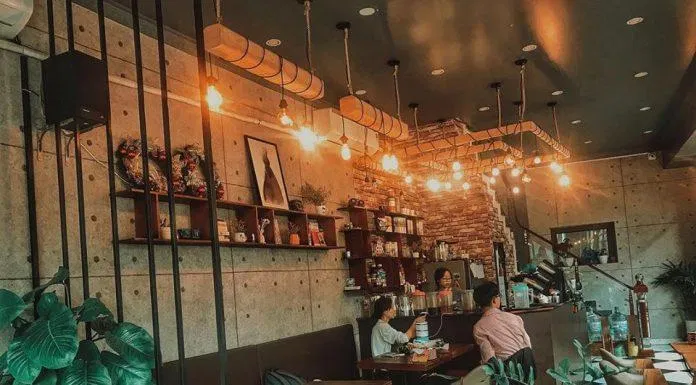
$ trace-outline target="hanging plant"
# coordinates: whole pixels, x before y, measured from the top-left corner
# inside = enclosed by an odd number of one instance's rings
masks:
[[[184,183],[186,193],[198,197],[207,197],[207,185],[204,171],[206,167],[205,161],[205,157],[200,148],[194,145],[188,145],[178,150],[174,154],[180,168]],[[224,186],[220,179],[215,163],[213,163],[214,183],[217,200],[224,198]]]
[[[48,287],[55,285],[64,285],[69,275],[67,269],[61,267],[51,280],[21,297],[8,290],[0,289],[0,330],[11,325],[15,330],[7,351],[0,356],[0,384],[28,384],[119,385],[123,384],[148,385],[152,383],[151,370],[154,366],[155,349],[153,339],[144,328],[128,323],[117,323],[108,308],[97,298],[87,298],[81,306],[71,309],[61,302],[55,292],[45,292]],[[78,322],[90,323],[95,334],[91,340],[78,341]],[[100,351],[94,341],[104,339],[112,351]],[[33,308],[38,317],[31,321],[29,317]]]
[[[132,187],[139,188],[144,188],[143,163],[141,153],[142,148],[140,139],[127,138],[122,141],[117,150],[116,154],[119,160],[119,166],[122,174]],[[152,149],[148,148],[149,174],[149,180],[150,190],[154,192],[163,192],[167,190],[167,181],[165,175],[154,157],[152,157]]]

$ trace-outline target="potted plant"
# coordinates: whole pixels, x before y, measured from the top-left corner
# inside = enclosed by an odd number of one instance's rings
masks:
[[[300,245],[300,241],[299,232],[300,228],[297,224],[293,222],[289,222],[288,225],[288,230],[290,235],[289,237],[289,241],[290,245]]]
[[[11,325],[15,330],[7,351],[0,355],[0,384],[65,384],[76,385],[109,384],[118,385],[123,384],[148,385],[152,383],[151,371],[154,367],[155,352],[153,339],[145,329],[127,322],[117,323],[111,312],[97,298],[88,298],[79,306],[71,309],[61,302],[55,292],[45,292],[52,285],[63,285],[69,275],[67,269],[61,267],[53,278],[47,283],[38,287],[21,297],[8,290],[0,289],[0,330]],[[93,334],[91,339],[78,341],[78,322],[89,323]],[[110,350],[100,351],[95,342],[104,339]],[[38,314],[33,320],[31,313]]]
[[[662,273],[655,278],[652,283],[658,287],[663,286],[671,287],[681,294],[682,303],[685,310],[685,324],[687,333],[696,331],[696,262],[680,262],[677,264],[671,261],[662,264]]]
[[[245,243],[247,240],[246,229],[246,224],[242,218],[235,218],[231,223],[234,233],[233,237],[233,241],[237,243]]]
[[[306,182],[301,188],[301,194],[304,201],[309,203],[313,205],[316,209],[316,213],[323,215],[327,213],[326,201],[330,193],[326,188],[322,187],[318,188]]]

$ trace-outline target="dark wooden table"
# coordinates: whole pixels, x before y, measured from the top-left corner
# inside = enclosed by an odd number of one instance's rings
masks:
[[[466,354],[474,349],[474,344],[457,344],[450,344],[449,352],[442,352],[438,351],[437,359],[426,362],[411,362],[409,356],[389,358],[369,358],[358,362],[358,368],[365,370],[385,370],[395,372],[429,372],[442,365]]]
[[[356,381],[326,381],[314,382],[310,384],[315,383],[319,385],[390,385],[393,383],[389,380],[360,380]]]
[[[687,342],[672,342],[671,345],[675,351],[682,355],[687,365],[692,372],[692,373],[696,373],[696,345],[685,343]]]

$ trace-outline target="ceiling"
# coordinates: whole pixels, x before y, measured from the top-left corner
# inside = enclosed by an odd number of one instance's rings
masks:
[[[589,158],[652,150],[658,144],[657,137],[669,137],[671,128],[661,124],[694,56],[696,48],[696,0],[495,0],[312,0],[313,61],[318,75],[327,82],[324,102],[334,105],[347,91],[344,68],[343,34],[334,27],[338,21],[351,21],[351,62],[354,88],[367,90],[364,98],[385,111],[396,115],[391,69],[386,63],[392,57],[400,60],[401,111],[405,121],[412,124],[413,118],[407,106],[411,102],[419,102],[419,121],[424,123],[457,117],[476,130],[494,127],[496,123],[495,94],[488,86],[493,81],[503,82],[503,110],[506,123],[516,121],[514,101],[519,99],[519,72],[513,61],[527,57],[527,117],[550,133],[554,132],[551,115],[546,102],[558,101],[558,120],[562,141],[572,149],[575,158]],[[260,44],[271,38],[282,39],[282,45],[273,49],[279,54],[305,67],[303,7],[295,0],[221,0],[224,24]],[[165,22],[170,28],[193,37],[192,0],[166,0]],[[205,24],[214,22],[213,0],[204,1]],[[152,0],[141,1],[141,14],[153,18]],[[360,16],[358,10],[364,7],[373,7],[378,10],[373,16]],[[632,17],[644,17],[644,22],[631,26],[626,24]],[[522,47],[533,43],[539,47],[531,52],[523,52]],[[435,68],[446,69],[442,76],[430,75]],[[649,73],[644,78],[633,78],[641,70]],[[127,7],[131,0],[111,0]],[[551,96],[554,90],[563,90],[562,96]],[[491,106],[490,111],[478,112],[481,106]],[[647,111],[639,111],[644,106],[652,107]]]

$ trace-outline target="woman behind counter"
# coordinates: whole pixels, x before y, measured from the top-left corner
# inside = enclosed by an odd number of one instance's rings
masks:
[[[434,278],[438,293],[438,297],[444,297],[452,293],[452,284],[453,280],[451,271],[445,267],[440,267],[435,270],[434,274]]]
[[[396,343],[403,344],[415,337],[416,323],[426,321],[424,316],[416,318],[405,333],[399,331],[393,328],[389,323],[390,320],[396,317],[396,309],[390,297],[382,296],[374,303],[373,319],[375,320],[375,324],[372,330],[371,340],[372,356],[376,357],[383,354],[391,352],[392,346]]]

